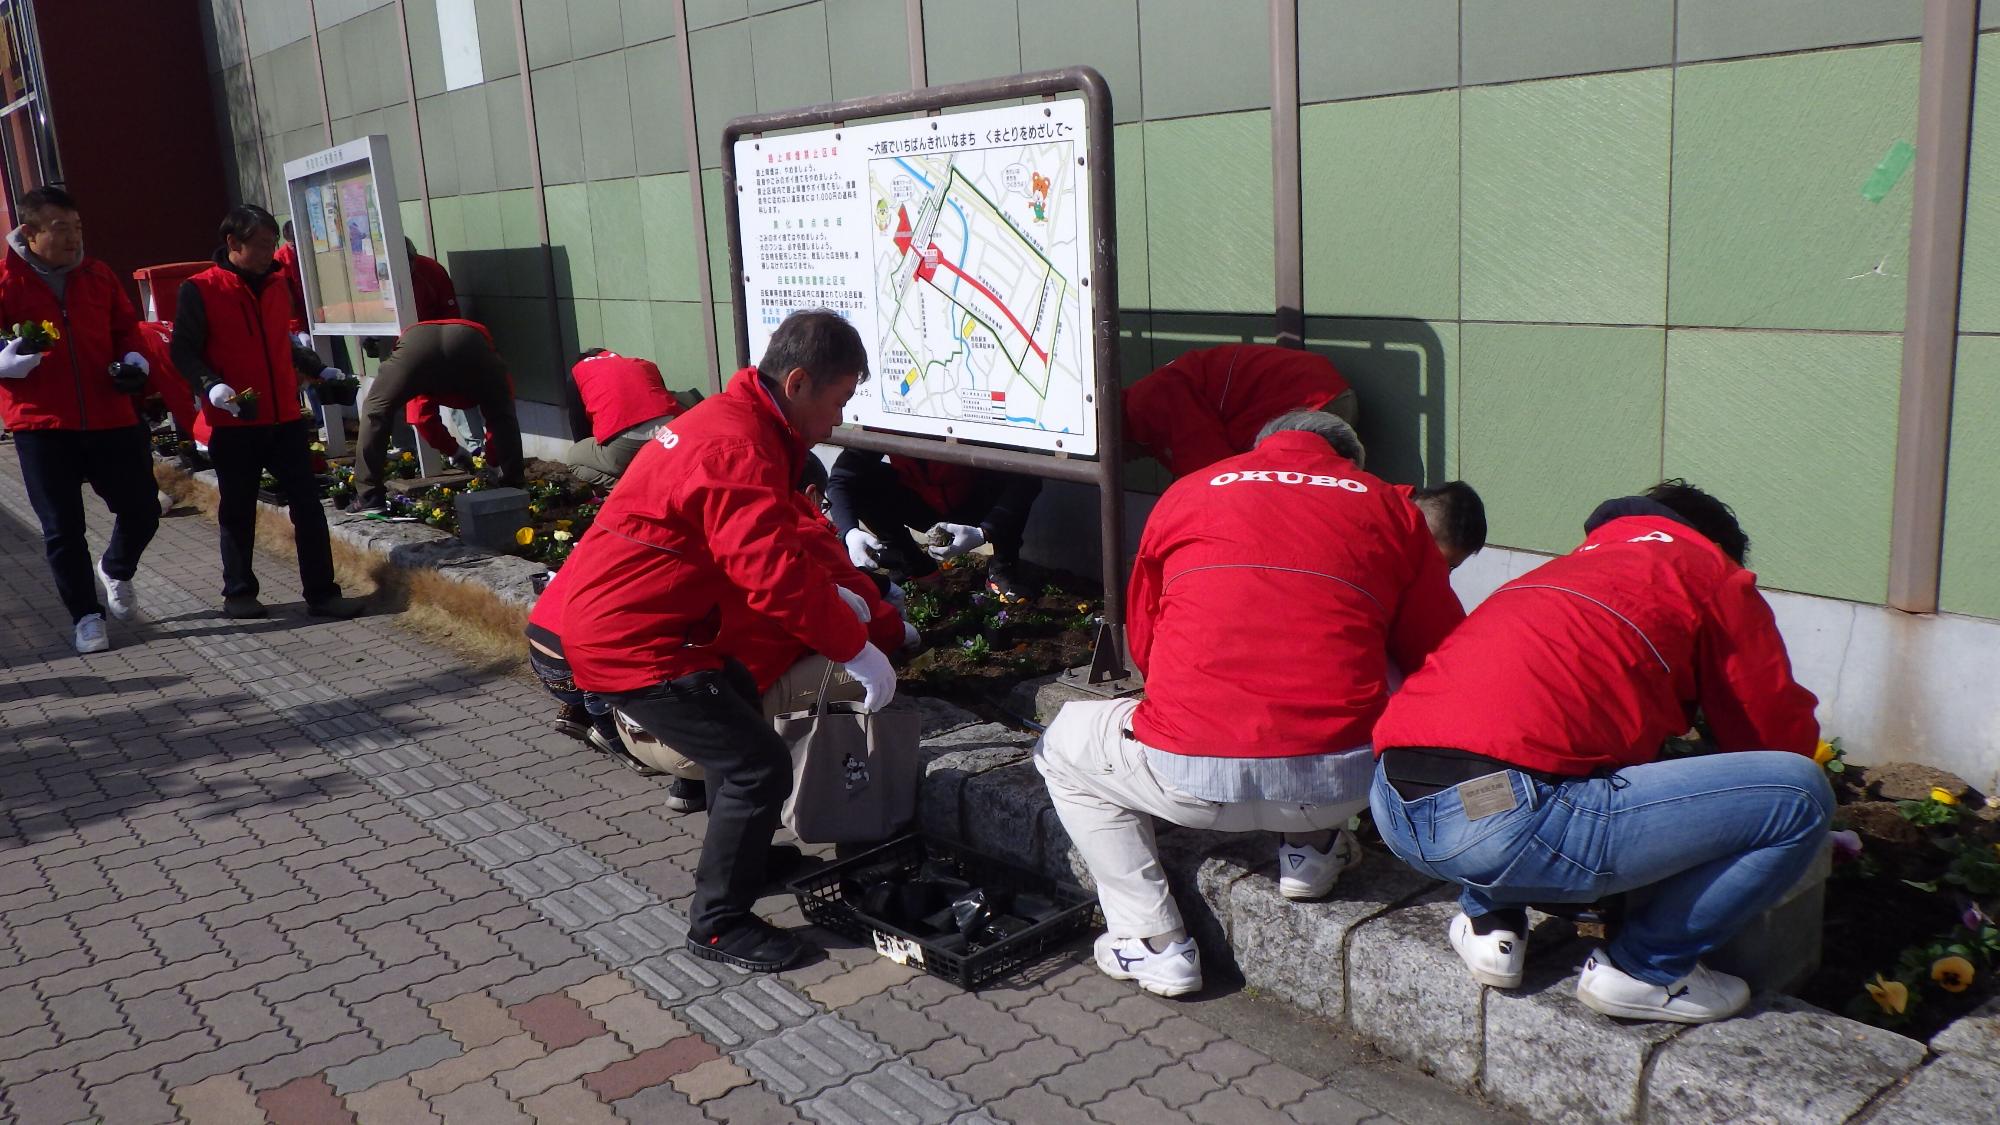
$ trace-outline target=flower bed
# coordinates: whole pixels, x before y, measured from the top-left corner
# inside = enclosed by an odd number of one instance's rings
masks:
[[[917,628],[927,649],[906,664],[902,680],[931,694],[989,702],[1005,693],[1016,682],[1088,663],[1102,606],[1096,587],[1070,574],[1046,572],[1037,595],[1025,600],[1005,600],[987,590],[984,564],[975,561],[947,564],[935,577],[905,585],[905,619]]]
[[[608,491],[575,480],[564,465],[530,458],[525,464],[526,490],[529,496],[528,521],[517,533],[515,555],[546,563],[552,569],[557,569],[594,518]],[[415,520],[455,535],[458,529],[455,495],[460,491],[478,491],[495,486],[480,457],[474,459],[475,475],[461,485],[438,485],[413,493],[389,492],[387,517]],[[343,507],[355,496],[351,463],[334,463],[322,475],[326,498]],[[415,453],[391,449],[388,475],[393,479],[415,479],[418,470]],[[323,454],[323,447],[316,443],[313,448]]]
[[[1835,866],[1828,887],[1822,967],[1803,990],[1805,999],[1856,1018],[1923,1039],[2000,992],[2000,930],[1992,917],[2000,911],[2000,813],[1956,776],[1926,767],[1897,762],[1868,768],[1846,766],[1837,740],[1820,748],[1841,805],[1835,817]]]

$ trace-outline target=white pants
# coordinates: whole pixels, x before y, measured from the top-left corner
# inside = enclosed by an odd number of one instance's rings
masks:
[[[1095,879],[1108,931],[1116,937],[1152,937],[1180,930],[1183,924],[1159,861],[1151,816],[1189,827],[1227,832],[1262,830],[1302,835],[1337,827],[1367,807],[1367,796],[1337,804],[1312,805],[1264,800],[1224,803],[1204,800],[1168,787],[1151,771],[1145,745],[1126,735],[1138,700],[1066,703],[1036,747],[1035,758],[1064,826]]]

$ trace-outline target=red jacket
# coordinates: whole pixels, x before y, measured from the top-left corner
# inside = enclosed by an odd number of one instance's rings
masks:
[[[732,646],[723,629],[723,608],[740,599],[751,610],[774,621],[810,649],[842,663],[853,659],[868,641],[864,627],[833,589],[834,577],[804,534],[793,495],[807,449],[753,369],[735,374],[726,392],[690,410],[641,450],[562,571],[568,590],[562,634],[578,687],[595,692],[634,691],[721,665]]]
[[[1777,749],[1811,755],[1818,741],[1814,696],[1795,682],[1771,610],[1755,587],[1755,576],[1685,525],[1663,516],[1641,515],[1610,520],[1592,532],[1578,549],[1506,584],[1486,600],[1398,693],[1374,731],[1376,747],[1452,747],[1553,774],[1574,776],[1654,761],[1665,739],[1688,730],[1698,704],[1722,750]]]
[[[969,498],[978,478],[978,470],[962,465],[891,454],[888,461],[899,479],[938,513],[948,516]]]
[[[415,310],[420,321],[452,320],[459,317],[461,312],[452,280],[444,266],[435,259],[419,254],[412,254],[410,258],[411,280]]]
[[[254,388],[261,399],[251,420],[218,409],[203,396],[200,411],[211,427],[266,425],[295,421],[300,415],[298,380],[292,357],[292,342],[289,334],[290,300],[284,280],[274,271],[255,293],[236,271],[218,263],[188,279],[200,294],[208,331],[202,357],[218,378],[239,393]]]
[[[1310,352],[1261,344],[1234,344],[1188,352],[1123,391],[1124,435],[1165,465],[1175,478],[1190,475],[1224,458],[1250,450],[1260,429],[1274,417],[1294,410],[1319,409],[1350,388],[1328,359]]]
[[[868,640],[887,654],[902,648],[904,638],[903,620],[896,608],[883,601],[873,580],[854,568],[834,529],[803,494],[794,492],[801,536],[813,557],[829,570],[837,584],[865,599],[873,615],[867,625]],[[742,601],[724,606],[722,646],[751,671],[760,693],[767,691],[790,668],[811,650],[778,622],[753,611]]]
[[[405,404],[406,420],[426,443],[447,456],[455,456],[463,450],[442,419],[441,407],[464,410],[479,406],[476,396],[465,394],[419,394],[411,397]],[[478,329],[490,347],[494,346],[490,330],[476,321],[452,318],[417,322],[423,324],[462,325]],[[510,373],[507,377],[509,397],[514,397],[514,388]]]
[[[286,285],[291,303],[291,318],[288,325],[289,331],[295,334],[308,331],[310,327],[297,249],[293,243],[285,243],[276,250],[274,260]]]
[[[1128,591],[1128,634],[1132,658],[1147,679],[1147,696],[1136,712],[1133,732],[1148,746],[1184,754],[1227,757],[1286,757],[1345,751],[1366,744],[1387,697],[1387,660],[1407,671],[1418,667],[1465,616],[1421,515],[1387,484],[1355,467],[1315,434],[1286,433],[1170,486],[1148,518]]]
[[[148,360],[149,372],[144,395],[159,395],[172,417],[176,431],[184,435],[192,435],[199,409],[189,385],[175,367],[171,358],[171,322],[144,321],[139,324],[141,345],[138,349]]]
[[[109,365],[141,347],[135,312],[115,273],[100,260],[86,258],[67,275],[64,300],[59,303],[51,287],[9,246],[0,269],[0,326],[10,331],[15,323],[49,321],[60,334],[31,373],[23,378],[0,380],[0,414],[9,430],[99,430],[137,425],[140,420],[132,397],[115,390],[108,373]]]
[[[579,361],[571,370],[585,410],[591,418],[593,439],[602,445],[634,426],[656,418],[677,416],[684,410],[665,386],[660,370],[652,361],[606,351]]]

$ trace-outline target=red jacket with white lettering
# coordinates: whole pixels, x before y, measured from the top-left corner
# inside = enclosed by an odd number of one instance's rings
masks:
[[[723,634],[723,607],[737,600],[778,624],[808,648],[840,663],[852,660],[868,642],[865,628],[834,590],[834,577],[804,534],[793,494],[808,448],[751,367],[735,374],[727,390],[690,410],[641,450],[563,569],[568,584],[562,639],[579,688],[596,692],[630,692],[721,665],[733,646]]]
[[[25,378],[0,380],[0,414],[8,430],[98,430],[136,425],[139,421],[132,396],[117,392],[107,372],[111,363],[141,348],[135,311],[111,267],[88,257],[68,273],[64,300],[8,245],[0,271],[0,326],[9,331],[19,322],[50,322],[61,335],[43,354],[42,360]]]
[[[1468,751],[1547,773],[1571,777],[1654,761],[1665,739],[1686,732],[1699,705],[1721,749],[1814,752],[1818,738],[1813,695],[1795,682],[1771,609],[1756,588],[1754,576],[1685,524],[1665,516],[1641,515],[1608,520],[1577,549],[1502,586],[1474,611],[1391,702],[1375,731],[1376,747],[1441,747]]]
[[[827,568],[836,584],[864,598],[872,614],[867,626],[868,640],[885,653],[893,653],[904,645],[903,620],[895,607],[884,602],[874,582],[854,567],[834,528],[802,493],[794,493],[801,536],[811,555]],[[778,622],[752,610],[743,601],[724,606],[722,646],[751,671],[760,693],[768,690],[794,664],[812,651]]]
[[[285,280],[274,270],[255,292],[237,271],[219,262],[184,282],[199,294],[207,330],[202,358],[221,381],[237,391],[256,390],[261,398],[254,420],[232,415],[203,399],[199,412],[211,427],[267,426],[295,421],[301,416],[297,373],[294,367],[291,337],[287,330],[292,310]]]
[[[1271,419],[1289,411],[1319,409],[1350,388],[1325,357],[1297,349],[1258,344],[1234,344],[1188,352],[1125,389],[1122,399],[1125,437],[1159,460],[1175,478],[1190,475],[1224,458],[1250,450],[1260,429]]]
[[[1365,745],[1387,697],[1387,661],[1415,670],[1465,616],[1421,514],[1386,483],[1362,471],[1313,433],[1287,432],[1170,486],[1148,518],[1128,591],[1128,633],[1132,657],[1147,679],[1147,697],[1135,713],[1134,732],[1148,746],[1184,754],[1229,757],[1285,757],[1338,752]]]
[[[602,446],[633,426],[658,418],[678,416],[684,409],[666,388],[659,368],[650,360],[605,351],[581,360],[572,367],[572,374],[585,410],[590,415],[593,438]]]

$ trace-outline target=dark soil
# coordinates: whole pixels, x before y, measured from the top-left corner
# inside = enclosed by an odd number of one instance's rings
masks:
[[[1097,585],[1069,573],[1022,566],[1021,578],[1036,592],[1025,602],[1005,602],[987,589],[984,561],[962,561],[929,578],[906,583],[906,618],[917,627],[925,647],[905,664],[901,681],[915,691],[961,702],[987,705],[1005,697],[1015,684],[1089,662],[1102,605]]]

